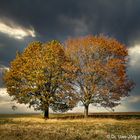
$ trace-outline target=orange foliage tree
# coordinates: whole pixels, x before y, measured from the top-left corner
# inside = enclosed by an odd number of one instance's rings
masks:
[[[5,84],[7,88],[7,93],[8,91],[9,95],[13,97],[13,99],[20,103],[28,104],[38,110],[43,110],[44,112],[44,117],[47,118],[49,117],[49,107],[53,109],[55,111],[66,111],[73,108],[77,102],[76,103],[76,98],[74,92],[73,86],[69,83],[67,79],[72,79],[73,75],[71,73],[75,72],[75,68],[68,58],[65,55],[64,49],[62,45],[57,41],[53,40],[44,44],[39,42],[34,42],[30,44],[29,45],[21,54],[17,53],[16,57],[11,63],[9,70],[5,73],[4,78]]]
[[[89,36],[78,38],[73,38],[66,40],[65,45],[65,49],[66,53],[71,60],[75,63],[75,66],[78,70],[74,73],[76,78],[72,81],[71,82],[78,92],[78,97],[80,102],[81,101],[85,108],[84,114],[86,118],[88,115],[88,108],[90,104],[96,105],[99,106],[112,108],[120,104],[121,99],[124,97],[128,96],[128,92],[133,88],[134,83],[130,80],[128,78],[126,70],[127,70],[128,55],[128,51],[126,47],[115,39],[110,38],[100,35],[102,36]]]

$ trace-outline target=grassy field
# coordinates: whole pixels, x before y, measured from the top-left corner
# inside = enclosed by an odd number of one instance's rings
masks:
[[[129,140],[140,140],[140,119],[131,118],[129,119],[124,119],[118,120],[120,119],[102,118],[93,118],[91,117],[86,119],[82,118],[77,118],[82,114],[63,114],[65,115],[51,114],[50,117],[52,119],[46,120],[44,120],[42,115],[38,114],[24,114],[20,115],[15,114],[17,115],[0,115],[0,140],[116,140]],[[76,116],[74,120],[73,117],[71,119],[71,116]],[[95,114],[98,115],[100,114]]]

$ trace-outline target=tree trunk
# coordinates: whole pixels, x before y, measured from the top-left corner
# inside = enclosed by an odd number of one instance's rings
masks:
[[[44,118],[47,119],[49,118],[49,107],[47,107],[44,111]]]
[[[87,118],[88,116],[88,109],[89,105],[85,105],[84,108],[85,106],[84,111],[84,117]]]

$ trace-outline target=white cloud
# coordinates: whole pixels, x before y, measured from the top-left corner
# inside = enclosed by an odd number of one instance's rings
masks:
[[[128,103],[139,103],[140,101],[140,96],[131,96],[128,101],[130,102]]]
[[[6,88],[0,88],[0,114],[6,114],[21,113],[36,113],[33,108],[26,108],[29,107],[23,104],[19,104],[14,101],[12,101],[12,97],[9,96],[6,90]],[[17,106],[17,110],[13,111],[12,108],[13,105]]]
[[[122,100],[120,105],[115,108],[115,111],[118,112],[132,112],[139,111],[139,109],[137,107],[140,102],[140,95],[134,95],[132,96],[126,97]]]
[[[35,37],[35,35],[36,37],[35,32],[33,28],[25,28],[18,25],[10,21],[8,22],[7,20],[6,22],[2,20],[0,20],[0,32],[5,34],[9,36],[10,37],[17,39],[23,39],[23,38],[28,36]]]
[[[5,65],[0,65],[0,73],[6,70],[9,70],[9,67],[3,66]]]
[[[140,45],[139,44],[135,45],[135,46],[128,49],[129,54],[130,58],[130,65],[132,66],[136,66],[140,65]]]

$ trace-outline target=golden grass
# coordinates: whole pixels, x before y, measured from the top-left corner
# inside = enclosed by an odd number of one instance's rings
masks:
[[[125,120],[105,119],[98,119],[94,118],[82,119],[65,119],[67,120],[61,119],[54,119],[44,120],[41,116],[37,115],[39,116],[32,116],[26,117],[28,116],[19,117],[15,117],[1,118],[0,121],[0,140],[109,140],[109,136],[111,135],[116,137],[116,138],[121,135],[129,136],[130,134],[134,136],[139,136],[140,134],[140,120],[131,119],[129,120]]]

